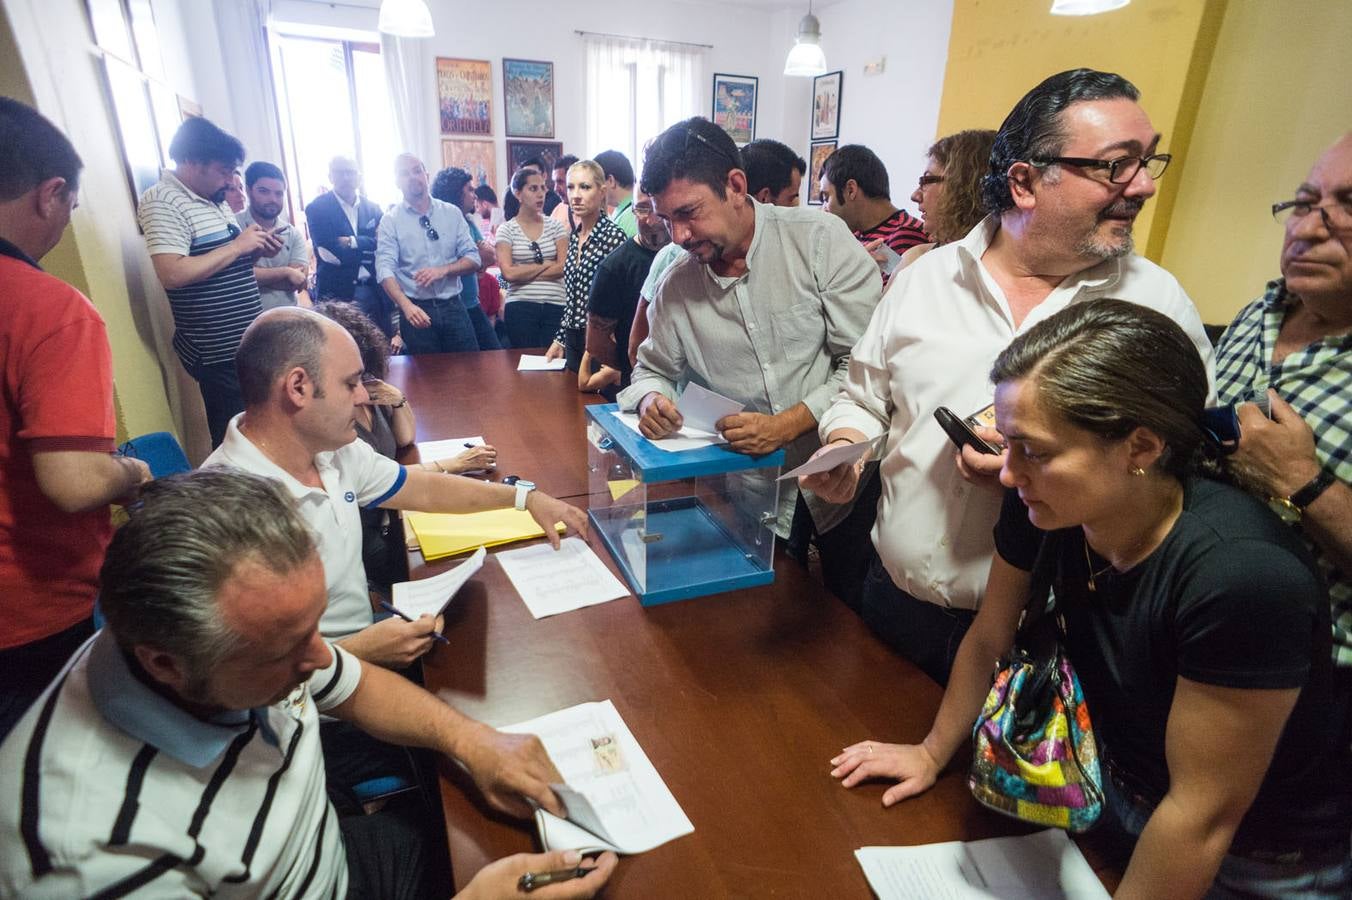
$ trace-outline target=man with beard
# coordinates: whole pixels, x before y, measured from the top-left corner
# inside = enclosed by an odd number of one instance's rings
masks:
[[[176,165],[142,195],[136,212],[156,274],[166,292],[175,321],[174,350],[201,390],[213,447],[221,444],[229,418],[243,410],[233,357],[243,332],[261,311],[260,292],[252,269],[257,259],[275,255],[283,248],[280,236],[255,224],[240,229],[232,212],[224,204],[227,188],[246,155],[242,143],[203,117],[190,117],[179,127],[168,150]]]
[[[931,415],[941,405],[964,417],[986,409],[994,397],[988,374],[997,355],[1015,336],[1071,304],[1112,296],[1161,311],[1185,328],[1211,372],[1214,356],[1194,306],[1172,275],[1133,253],[1132,224],[1171,158],[1157,152],[1161,138],[1138,103],[1138,89],[1118,75],[1079,68],[1050,77],[1022,98],[1000,127],[982,188],[989,217],[965,238],[935,249],[897,275],[855,350],[843,392],[821,418],[819,431],[825,445],[888,437],[881,460],[882,493],[872,537],[877,552],[865,580],[861,600],[863,618],[879,636],[941,683],[946,683],[953,657],[980,601],[994,550],[992,532],[1004,494],[997,481],[1004,454],[983,455],[968,447],[954,461],[955,448]],[[862,463],[805,478],[801,486],[837,503],[854,496]],[[1000,441],[993,429],[978,429],[988,441]]]
[[[309,297],[303,293],[308,279],[309,255],[305,238],[287,220],[282,211],[285,200],[286,185],[284,173],[272,163],[253,162],[244,172],[249,207],[236,216],[242,229],[254,224],[279,236],[283,247],[275,256],[258,258],[254,266],[254,274],[259,287],[261,304],[264,310],[282,306],[311,306]]]

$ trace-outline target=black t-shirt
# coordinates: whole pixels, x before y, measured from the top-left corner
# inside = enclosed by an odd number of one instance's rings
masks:
[[[600,317],[617,320],[615,332],[622,384],[628,386],[631,369],[628,358],[628,340],[641,290],[657,251],[648,249],[633,239],[629,239],[605,257],[597,268],[591,287],[587,307],[587,311]]]
[[[1234,487],[1201,478],[1187,480],[1182,513],[1162,544],[1142,562],[1120,574],[1087,547],[1080,527],[1044,533],[1029,523],[1026,508],[1012,489],[1007,493],[995,534],[997,553],[1011,565],[1032,572],[1042,539],[1051,541],[1038,576],[1050,577],[1057,609],[1064,614],[1066,654],[1080,677],[1100,751],[1114,771],[1143,797],[1157,803],[1169,787],[1164,738],[1177,678],[1240,690],[1303,688],[1257,797],[1237,831],[1233,847],[1268,849],[1314,848],[1346,836],[1352,824],[1352,808],[1346,788],[1348,752],[1343,740],[1342,702],[1335,702],[1328,597],[1307,553],[1297,536],[1258,501]],[[1089,564],[1093,567],[1096,592],[1088,591]]]

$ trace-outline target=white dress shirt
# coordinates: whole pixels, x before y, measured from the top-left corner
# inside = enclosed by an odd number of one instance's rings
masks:
[[[1182,327],[1198,348],[1214,385],[1214,355],[1195,306],[1171,274],[1137,255],[1104,261],[1065,279],[1016,327],[1006,297],[981,260],[999,228],[999,220],[990,216],[960,241],[934,249],[895,275],[863,336],[853,349],[846,384],[818,425],[822,439],[838,428],[855,428],[871,439],[885,432],[888,436],[881,461],[882,495],[872,537],[884,566],[898,587],[921,600],[953,608],[977,609],[994,551],[992,531],[1001,505],[1001,492],[968,484],[955,468],[953,445],[932,415],[943,405],[964,417],[990,405],[995,390],[988,377],[996,357],[1014,337],[1072,304],[1109,296],[1137,303],[1167,315]]]

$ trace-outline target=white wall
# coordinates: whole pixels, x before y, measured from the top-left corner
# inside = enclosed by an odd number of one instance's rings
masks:
[[[823,49],[830,71],[843,70],[839,144],[855,143],[867,146],[879,155],[890,174],[892,202],[915,213],[908,199],[925,164],[925,150],[935,141],[953,10],[952,0],[912,0],[904,3],[873,0],[844,0],[814,11],[821,23]],[[807,157],[811,96],[811,78],[780,78],[789,83],[783,93],[782,139]],[[803,11],[797,9],[775,13],[774,30],[778,36],[771,54],[780,72]],[[882,74],[865,76],[864,65],[885,56],[887,60]]]
[[[627,0],[497,0],[488,16],[470,12],[459,3],[431,2],[437,34],[426,42],[426,93],[435,99],[435,56],[491,60],[493,67],[493,139],[497,147],[499,180],[507,177],[500,60],[504,57],[552,61],[555,67],[555,139],[562,142],[565,152],[585,157],[608,148],[585,146],[585,66],[584,39],[573,32],[579,29],[663,40],[712,44],[705,57],[706,96],[701,113],[709,116],[714,72],[759,77],[757,136],[782,139],[784,77],[781,73],[786,46],[772,34],[776,14],[771,10],[695,0],[668,0],[662,3]],[[274,23],[296,23],[375,32],[376,12],[303,0],[280,0],[273,8]],[[439,139],[436,147],[420,148],[431,167],[440,164]],[[426,115],[435,120],[437,108],[429,106]]]

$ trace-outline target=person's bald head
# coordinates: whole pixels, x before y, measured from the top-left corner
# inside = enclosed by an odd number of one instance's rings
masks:
[[[334,322],[309,310],[296,307],[280,307],[264,311],[245,331],[236,354],[236,366],[241,393],[246,409],[253,409],[266,405],[272,400],[278,384],[288,372],[302,368],[316,385],[321,384],[326,344],[331,333],[335,331],[346,337],[346,332]]]
[[[347,202],[352,203],[361,184],[361,173],[356,161],[349,157],[338,155],[331,160],[329,166],[329,179],[335,192]]]
[[[416,155],[409,153],[400,153],[395,160],[395,182],[403,194],[405,201],[412,203],[422,201],[429,193],[429,175],[421,160]]]

